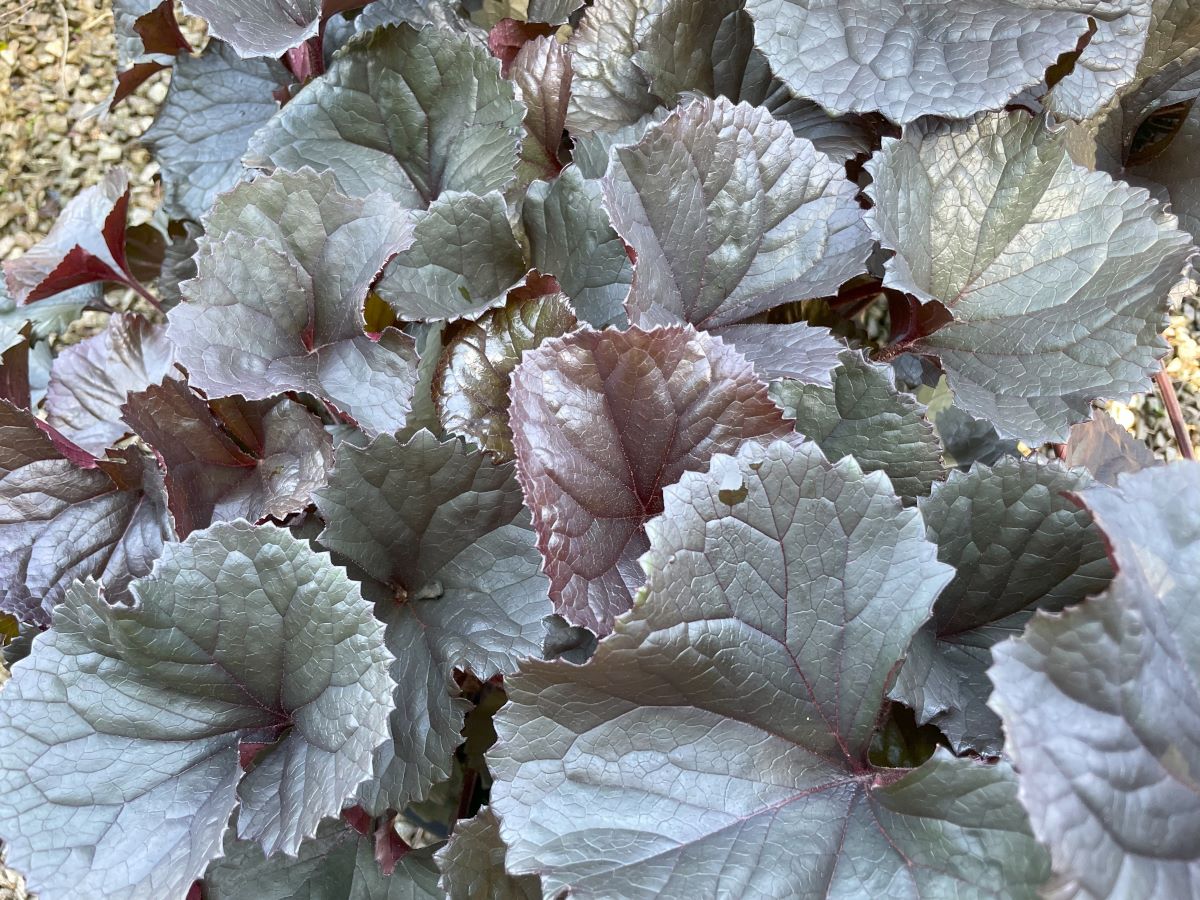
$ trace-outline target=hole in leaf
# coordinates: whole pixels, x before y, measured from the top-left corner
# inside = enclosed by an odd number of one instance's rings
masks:
[[[748,489],[744,484],[736,489],[723,489],[719,490],[718,495],[719,500],[726,505],[733,506],[745,500],[748,495]]]
[[[1191,110],[1194,99],[1162,107],[1154,111],[1141,122],[1133,136],[1126,162],[1126,166],[1136,166],[1150,162],[1168,147],[1181,129]]]

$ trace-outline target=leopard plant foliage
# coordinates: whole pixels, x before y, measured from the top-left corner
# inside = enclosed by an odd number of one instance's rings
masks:
[[[113,104],[157,69],[171,68],[170,90],[144,140],[161,167],[162,208],[148,223],[128,223],[129,178],[118,169],[71,200],[47,238],[5,266],[0,327],[0,606],[8,680],[0,694],[0,833],[6,857],[43,900],[389,898],[1192,897],[1200,892],[1200,468],[1156,459],[1093,406],[1147,391],[1164,355],[1167,312],[1190,292],[1200,217],[1200,3],[1195,0],[379,0],[183,0],[207,25],[208,43],[193,53],[168,1],[114,0],[121,71]]]

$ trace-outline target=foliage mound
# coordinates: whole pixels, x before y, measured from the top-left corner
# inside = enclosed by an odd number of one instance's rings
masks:
[[[173,67],[170,92],[145,140],[162,167],[162,208],[150,225],[128,226],[128,176],[117,170],[70,201],[49,237],[5,268],[0,331],[0,597],[9,679],[0,694],[0,839],[39,897],[243,900],[585,897],[1188,897],[1200,892],[1200,471],[1192,461],[1162,464],[1093,406],[1152,388],[1171,305],[1191,293],[1200,215],[1200,4],[1186,0],[895,0],[486,0],[464,8],[449,0],[183,0],[212,37],[193,54],[167,0],[115,0],[122,69],[114,105],[157,69]]]

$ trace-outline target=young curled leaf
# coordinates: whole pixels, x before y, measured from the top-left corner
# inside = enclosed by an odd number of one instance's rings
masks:
[[[32,303],[75,287],[95,282],[113,281],[140,288],[130,269],[125,250],[126,218],[129,200],[128,174],[120,168],[108,172],[99,183],[83,190],[70,200],[46,237],[17,259],[4,262],[4,270],[8,291],[17,303]]]
[[[188,388],[187,383],[173,378],[129,396],[122,408],[123,417],[136,434],[154,449],[165,466],[168,503],[181,538],[214,522],[244,518],[256,523],[272,518],[280,521],[306,508],[316,490],[324,486],[333,457],[332,441],[319,420],[300,404],[288,399],[252,402],[236,398],[209,403]]]
[[[509,417],[509,390],[511,375],[525,352],[538,346],[546,339],[563,335],[575,328],[577,323],[571,307],[553,279],[544,278],[510,294],[505,306],[486,313],[477,320],[461,322],[446,339],[434,384],[435,397],[440,419],[447,430],[467,437],[502,460],[511,460],[514,452]]]

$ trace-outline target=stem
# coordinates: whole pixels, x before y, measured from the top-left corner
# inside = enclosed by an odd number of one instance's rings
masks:
[[[1160,369],[1154,376],[1154,380],[1161,394],[1181,455],[1185,460],[1195,460],[1195,453],[1174,385],[1165,369]]]
[[[467,818],[469,813],[478,778],[477,773],[472,769],[467,769],[464,775],[464,784],[456,816],[457,819]]]
[[[160,301],[152,294],[136,279],[130,276],[122,282],[142,298],[148,302],[159,312],[165,315],[165,311],[162,306]]]

